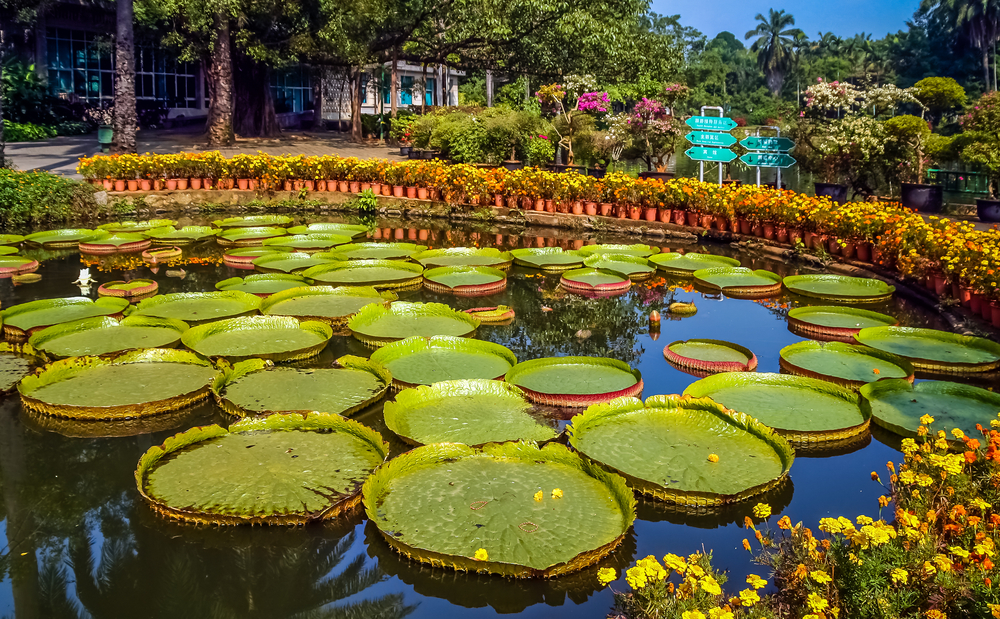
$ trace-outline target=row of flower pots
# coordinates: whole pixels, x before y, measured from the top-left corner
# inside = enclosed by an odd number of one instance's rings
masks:
[[[949,298],[957,300],[961,306],[967,309],[974,315],[979,316],[996,328],[1000,328],[1000,301],[992,300],[986,295],[974,290],[973,287],[964,282],[956,281],[950,281],[941,270],[932,270],[922,282],[927,289],[941,299]]]

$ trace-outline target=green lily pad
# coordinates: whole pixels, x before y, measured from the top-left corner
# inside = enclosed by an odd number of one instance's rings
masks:
[[[865,384],[883,379],[899,378],[913,380],[914,367],[901,357],[867,347],[835,342],[823,343],[811,341],[804,341],[784,347],[780,352],[780,361],[782,369],[793,374],[830,381],[849,388],[859,388]]]
[[[551,443],[540,449],[531,443],[486,444],[481,450],[458,444],[433,444],[414,449],[386,463],[366,481],[362,491],[367,515],[394,549],[418,560],[456,569],[495,573],[510,577],[550,577],[572,572],[594,563],[618,545],[635,519],[635,499],[622,478],[584,460],[562,445]],[[480,562],[473,558],[480,548],[489,556]],[[552,498],[555,489],[561,490],[561,498]]]
[[[350,260],[352,261],[332,262],[312,267],[301,273],[308,279],[330,285],[371,286],[382,289],[387,289],[418,286],[421,281],[422,265],[396,260]]]
[[[828,274],[811,274],[790,276],[784,278],[783,283],[786,288],[792,292],[805,296],[837,302],[870,303],[885,301],[891,298],[895,290],[894,286],[889,285],[880,280]]]
[[[79,242],[80,253],[91,254],[124,253],[143,250],[151,246],[151,241],[143,235],[138,233],[118,232],[112,234],[108,234],[92,239]]]
[[[47,231],[38,232],[24,236],[24,241],[31,244],[53,249],[77,247],[80,242],[92,240],[100,237],[106,234],[106,232],[87,229],[58,229]]]
[[[475,446],[491,443],[523,440],[540,442],[555,438],[558,432],[531,414],[532,406],[517,387],[495,380],[473,379],[469,380],[451,380],[401,391],[392,402],[385,403],[384,414],[386,426],[410,444],[459,443]]]
[[[725,341],[708,339],[691,339],[684,341],[677,341],[670,344],[664,349],[665,358],[670,362],[677,365],[686,370],[694,370],[699,373],[710,374],[720,372],[751,372],[757,370],[758,360],[752,351],[740,345]]]
[[[288,236],[264,240],[262,245],[267,246],[287,247],[295,251],[313,252],[325,251],[335,247],[344,245],[351,241],[351,237],[343,235],[319,233],[312,234],[292,235]]]
[[[303,321],[287,316],[243,316],[200,325],[189,330],[181,338],[186,347],[207,357],[224,357],[231,361],[236,361],[254,357],[279,362],[299,360],[315,356],[323,350],[333,334],[329,325],[316,321]]]
[[[606,254],[619,255],[628,255],[647,258],[661,252],[659,248],[641,244],[633,244],[629,245],[621,244],[596,244],[594,245],[585,245],[578,251],[585,256],[589,256]]]
[[[235,277],[222,280],[215,285],[216,289],[222,291],[239,291],[266,298],[276,293],[292,289],[308,287],[308,282],[302,277],[298,275],[281,273],[251,274],[243,278]]]
[[[232,247],[227,249],[223,256],[223,262],[227,265],[242,269],[253,268],[252,261],[259,257],[266,255],[291,253],[291,249],[271,246],[269,247],[257,246],[255,247]]]
[[[261,245],[265,239],[280,237],[285,235],[285,229],[276,227],[239,227],[224,229],[215,236],[218,244],[225,246],[242,246]]]
[[[158,289],[158,285],[156,281],[151,279],[134,279],[129,281],[117,280],[102,283],[98,289],[99,296],[106,297],[121,297],[131,301],[144,298],[148,298],[156,293]]]
[[[183,245],[212,238],[220,231],[218,229],[208,226],[185,226],[179,229],[170,224],[170,226],[160,227],[149,230],[143,234],[156,245],[168,245],[172,246]]]
[[[623,292],[629,289],[632,281],[624,274],[607,269],[583,268],[567,270],[562,273],[560,281],[561,285],[568,290],[576,292],[593,293],[612,293]]]
[[[250,359],[224,369],[213,384],[212,389],[218,403],[228,413],[238,416],[270,414],[276,412],[299,412],[316,411],[347,416],[362,409],[384,397],[391,383],[391,374],[383,367],[362,357],[346,356],[339,359],[333,368],[298,368],[274,367],[270,362],[259,359]]]
[[[600,357],[548,357],[518,363],[506,373],[505,381],[521,388],[532,401],[558,406],[581,407],[625,396],[635,396],[642,392],[643,384],[640,372],[617,360]]]
[[[153,219],[155,220],[115,222],[101,225],[96,228],[99,230],[104,230],[110,232],[143,232],[155,229],[175,226],[177,221],[170,219]]]
[[[1000,394],[976,387],[943,381],[924,381],[914,385],[905,380],[895,379],[868,384],[861,388],[862,409],[871,414],[876,424],[904,437],[916,437],[921,417],[928,415],[934,418],[933,428],[949,432],[956,427],[972,438],[980,435],[977,424],[987,428],[1000,411]]]
[[[211,222],[217,227],[225,229],[239,227],[247,228],[252,227],[273,227],[284,228],[293,222],[292,218],[284,215],[254,215],[250,216],[235,216]]]
[[[336,253],[342,255],[343,259],[356,260],[368,259],[387,260],[394,260],[407,259],[418,253],[426,251],[428,247],[411,243],[395,242],[376,243],[371,242],[342,245],[336,248]]]
[[[621,474],[635,490],[669,502],[701,506],[718,505],[744,500],[773,488],[787,476],[794,460],[794,450],[784,438],[748,415],[740,413],[730,414],[720,405],[707,398],[697,399],[674,396],[653,396],[644,404],[636,398],[623,398],[590,407],[581,415],[574,417],[568,431],[570,443],[576,450]]]
[[[395,294],[388,292],[380,292],[371,287],[346,287],[313,286],[289,290],[272,295],[262,303],[261,310],[263,314],[291,316],[304,320],[318,320],[332,325],[341,326],[362,308],[369,304],[375,303],[386,305],[397,298]]]
[[[75,357],[53,362],[37,373],[24,378],[18,385],[23,404],[29,409],[44,414],[80,419],[118,419],[143,417],[180,409],[208,396],[210,384],[217,374],[216,368],[208,361],[191,352],[171,349],[145,349],[122,353],[112,357]]]
[[[844,439],[867,431],[869,417],[859,410],[857,393],[824,381],[802,377],[776,374],[737,372],[712,375],[689,385],[684,394],[697,398],[708,397],[729,409],[747,414],[781,433],[794,442],[818,442]]]
[[[507,284],[507,276],[505,272],[491,267],[437,267],[423,271],[424,285],[430,290],[434,292],[454,294],[464,296],[481,296],[498,293],[505,289]]]
[[[494,343],[458,337],[438,336],[426,338],[417,336],[387,344],[373,353],[371,359],[392,371],[394,384],[398,387],[408,387],[462,379],[501,379],[517,362],[516,356],[508,348]]]
[[[29,344],[51,356],[59,358],[92,355],[102,355],[146,348],[172,348],[180,342],[181,336],[188,328],[187,324],[178,320],[135,315],[120,320],[106,316],[89,318],[57,325],[35,332],[29,340]]]
[[[753,270],[741,267],[714,267],[696,271],[693,275],[695,282],[707,288],[734,295],[767,295],[779,293],[781,289],[781,278],[772,272],[764,270]]]
[[[288,228],[288,234],[309,234],[320,233],[344,235],[354,238],[365,237],[368,233],[368,228],[363,225],[332,222],[316,222],[303,226],[299,226]]]
[[[863,329],[854,337],[858,342],[872,348],[900,356],[912,363],[915,368],[924,370],[948,373],[965,373],[990,371],[1000,367],[1000,344],[984,338],[962,335],[938,330],[901,327],[876,327]]]
[[[656,268],[650,265],[648,259],[642,257],[624,254],[615,254],[599,253],[585,258],[584,266],[602,270],[609,270],[624,275],[634,282],[644,281],[652,276],[656,272]]]
[[[446,305],[435,303],[411,303],[397,302],[388,307],[377,304],[370,304],[364,307],[350,319],[348,326],[355,338],[372,347],[378,347],[391,342],[415,336],[428,337],[439,335],[462,337],[471,337],[480,324],[478,320],[463,312],[457,311]]]
[[[21,235],[13,234],[0,234],[0,245],[6,246],[11,245],[18,245],[24,241],[25,237]]]
[[[5,256],[0,256],[0,277],[10,277],[14,275],[29,273],[36,271],[40,265],[38,261],[27,257],[15,255],[7,255]]]
[[[510,252],[503,252],[495,248],[484,248],[455,247],[451,248],[442,248],[423,251],[412,255],[411,259],[416,261],[428,268],[450,266],[485,266],[505,270],[509,269],[513,259]]]
[[[564,251],[558,247],[547,247],[545,248],[531,248],[515,249],[510,252],[515,263],[521,266],[553,272],[559,272],[582,267],[586,255],[578,251]]]
[[[287,273],[302,272],[309,268],[319,265],[330,263],[330,259],[322,257],[318,254],[312,254],[301,252],[294,252],[290,253],[270,253],[259,256],[252,261],[255,269],[264,273]]]
[[[121,313],[130,304],[126,299],[105,297],[94,300],[84,297],[69,297],[71,298],[38,300],[12,306],[0,312],[4,330],[8,337],[24,337],[28,332],[54,325],[97,316],[108,316]]]
[[[891,316],[853,307],[823,306],[792,308],[788,314],[789,329],[795,332],[800,332],[809,336],[816,336],[853,342],[855,334],[866,327],[897,326],[900,322]]]
[[[231,290],[227,291],[188,293],[174,293],[158,296],[141,301],[136,307],[135,314],[176,319],[192,324],[257,313],[261,302],[260,298],[242,291]]]
[[[18,247],[0,245],[0,256],[7,256],[16,254],[20,251]]]
[[[9,342],[0,342],[0,394],[10,393],[16,386],[20,380],[45,363],[45,357],[28,344],[20,344]]]
[[[149,449],[140,460],[134,476],[140,493],[161,514],[170,518],[201,523],[228,524],[284,524],[299,525],[334,518],[357,505],[362,482],[386,459],[388,447],[377,433],[356,422],[332,414],[310,413],[306,415],[273,415],[262,419],[248,418],[234,424],[227,430],[217,425],[197,427],[167,439],[163,445]]]
[[[649,262],[668,274],[681,277],[692,276],[696,271],[709,268],[726,267],[740,267],[739,260],[723,256],[690,252],[683,254],[676,252],[668,252],[654,255],[648,258]]]

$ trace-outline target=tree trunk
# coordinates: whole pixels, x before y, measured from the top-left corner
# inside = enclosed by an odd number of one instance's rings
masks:
[[[207,124],[208,144],[214,147],[231,145],[234,140],[233,117],[233,72],[230,39],[229,17],[221,13],[216,13],[215,20],[217,36],[207,68],[210,99]]]
[[[362,91],[361,74],[361,69],[352,69],[351,84],[351,139],[354,143],[363,141],[361,117]]]
[[[136,153],[136,127],[137,123],[135,89],[135,72],[133,22],[133,0],[116,0],[115,92],[113,152],[118,153]]]
[[[992,90],[991,85],[989,65],[989,55],[988,57],[989,46],[984,45],[982,52],[982,62],[984,74],[984,91],[988,92]]]
[[[236,134],[251,137],[272,137],[280,134],[281,130],[275,111],[270,86],[270,68],[256,61],[242,53],[237,51],[234,55],[233,71],[234,79],[234,130]]]
[[[392,54],[391,77],[390,93],[391,105],[391,117],[395,119],[397,115],[399,79],[398,70],[398,48],[394,48]]]
[[[314,110],[313,127],[313,131],[325,131],[325,124],[323,118],[323,112],[325,104],[325,80],[327,68],[323,66],[316,68],[312,86],[313,88],[313,106]]]
[[[8,165],[5,155],[5,140],[3,124],[3,96],[2,89],[0,89],[0,169],[5,169]],[[3,63],[5,58],[4,53],[4,44],[5,44],[2,27],[0,27],[0,84],[3,84]]]

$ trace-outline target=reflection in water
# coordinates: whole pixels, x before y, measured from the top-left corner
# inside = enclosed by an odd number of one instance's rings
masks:
[[[744,522],[745,517],[752,517],[754,505],[761,502],[771,505],[773,513],[779,514],[790,504],[794,493],[794,487],[790,478],[786,478],[782,483],[768,492],[741,502],[716,508],[704,508],[679,505],[642,497],[637,504],[637,519],[649,522],[663,522],[694,527],[700,529],[714,529]]]

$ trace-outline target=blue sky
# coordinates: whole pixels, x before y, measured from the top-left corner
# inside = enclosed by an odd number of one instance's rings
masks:
[[[797,26],[813,39],[819,31],[830,31],[839,36],[849,36],[861,32],[867,32],[879,38],[890,32],[895,32],[906,27],[906,23],[919,6],[920,0],[691,0],[680,2],[676,0],[652,0],[652,10],[658,13],[668,15],[680,14],[682,24],[696,28],[711,37],[724,30],[732,31],[741,41],[746,32],[754,27],[754,16],[758,13],[767,13],[768,8],[783,9],[795,16]]]

